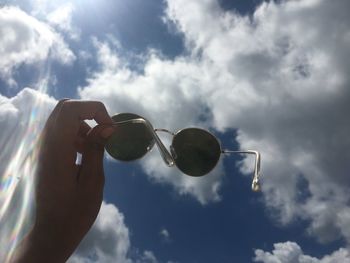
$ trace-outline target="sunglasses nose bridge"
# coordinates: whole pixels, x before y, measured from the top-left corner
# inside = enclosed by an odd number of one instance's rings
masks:
[[[148,120],[144,119],[144,122],[147,127],[150,131],[156,143],[158,149],[164,162],[165,162],[167,166],[171,167],[174,166],[174,160],[172,156],[166,148],[156,133],[157,129],[154,129],[150,122]]]
[[[178,158],[177,157],[177,155],[175,150],[173,146],[171,144],[170,147],[170,152],[174,159]]]

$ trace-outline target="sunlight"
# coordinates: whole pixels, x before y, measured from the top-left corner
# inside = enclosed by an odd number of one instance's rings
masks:
[[[37,165],[37,161],[39,137],[41,130],[45,113],[42,109],[42,97],[38,97],[31,109],[27,129],[19,134],[22,139],[9,162],[5,171],[1,178],[0,185],[0,201],[1,205],[0,214],[0,223],[2,227],[2,235],[0,241],[0,258],[4,258],[5,262],[9,262],[16,246],[23,236],[23,232],[32,224],[32,216],[34,203],[33,199],[35,179],[35,174]],[[39,88],[38,90],[43,93],[47,91],[47,79],[50,74],[46,67],[44,75],[46,77],[42,77],[38,84]],[[5,143],[13,147],[16,137],[13,133],[11,138]]]

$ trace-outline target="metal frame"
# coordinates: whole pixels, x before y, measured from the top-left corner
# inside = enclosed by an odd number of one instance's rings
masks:
[[[164,132],[168,133],[174,137],[180,132],[185,129],[180,130],[175,133],[170,131],[166,129],[158,128],[154,129],[150,122],[144,118],[137,118],[124,121],[114,122],[113,126],[123,125],[124,124],[137,123],[146,125],[149,129],[154,139],[158,149],[164,162],[165,162],[168,167],[171,167],[175,165],[175,162],[172,155],[171,155],[158,136],[156,132]],[[252,190],[256,192],[260,190],[260,175],[261,159],[261,155],[258,151],[254,150],[230,150],[222,149],[220,142],[217,137],[213,135],[213,134],[206,130],[202,129],[206,132],[210,133],[218,142],[221,150],[221,154],[248,154],[255,155],[254,175],[252,181]],[[149,150],[151,150],[151,146]]]

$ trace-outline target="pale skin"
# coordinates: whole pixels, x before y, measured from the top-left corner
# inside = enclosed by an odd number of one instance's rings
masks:
[[[102,103],[94,101],[84,101],[60,100],[48,119],[41,135],[38,160],[36,195],[36,218],[32,228],[16,249],[10,263],[39,263],[43,262],[58,263],[65,262],[74,251],[94,222],[99,212],[103,197],[104,179],[103,163],[104,145],[107,139],[114,131],[113,122]],[[83,120],[93,119],[99,124],[93,129]],[[77,151],[82,154],[82,165],[75,164]]]

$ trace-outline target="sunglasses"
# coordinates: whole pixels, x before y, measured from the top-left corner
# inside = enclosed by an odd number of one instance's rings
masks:
[[[128,113],[121,113],[113,116],[114,126],[118,127],[117,131],[109,138],[106,144],[105,149],[114,159],[122,161],[133,161],[141,158],[151,150],[155,144],[156,144],[163,159],[167,166],[171,167],[175,165],[183,173],[190,176],[199,177],[207,174],[216,166],[220,158],[221,154],[251,154],[255,155],[255,162],[254,173],[252,183],[252,191],[260,191],[260,185],[259,181],[260,175],[260,164],[261,160],[260,153],[254,150],[239,151],[225,150],[222,149],[218,139],[208,131],[200,128],[185,128],[174,133],[166,129],[154,129],[150,122],[146,119],[136,114]],[[158,136],[156,132],[165,132],[173,136],[169,152]]]

